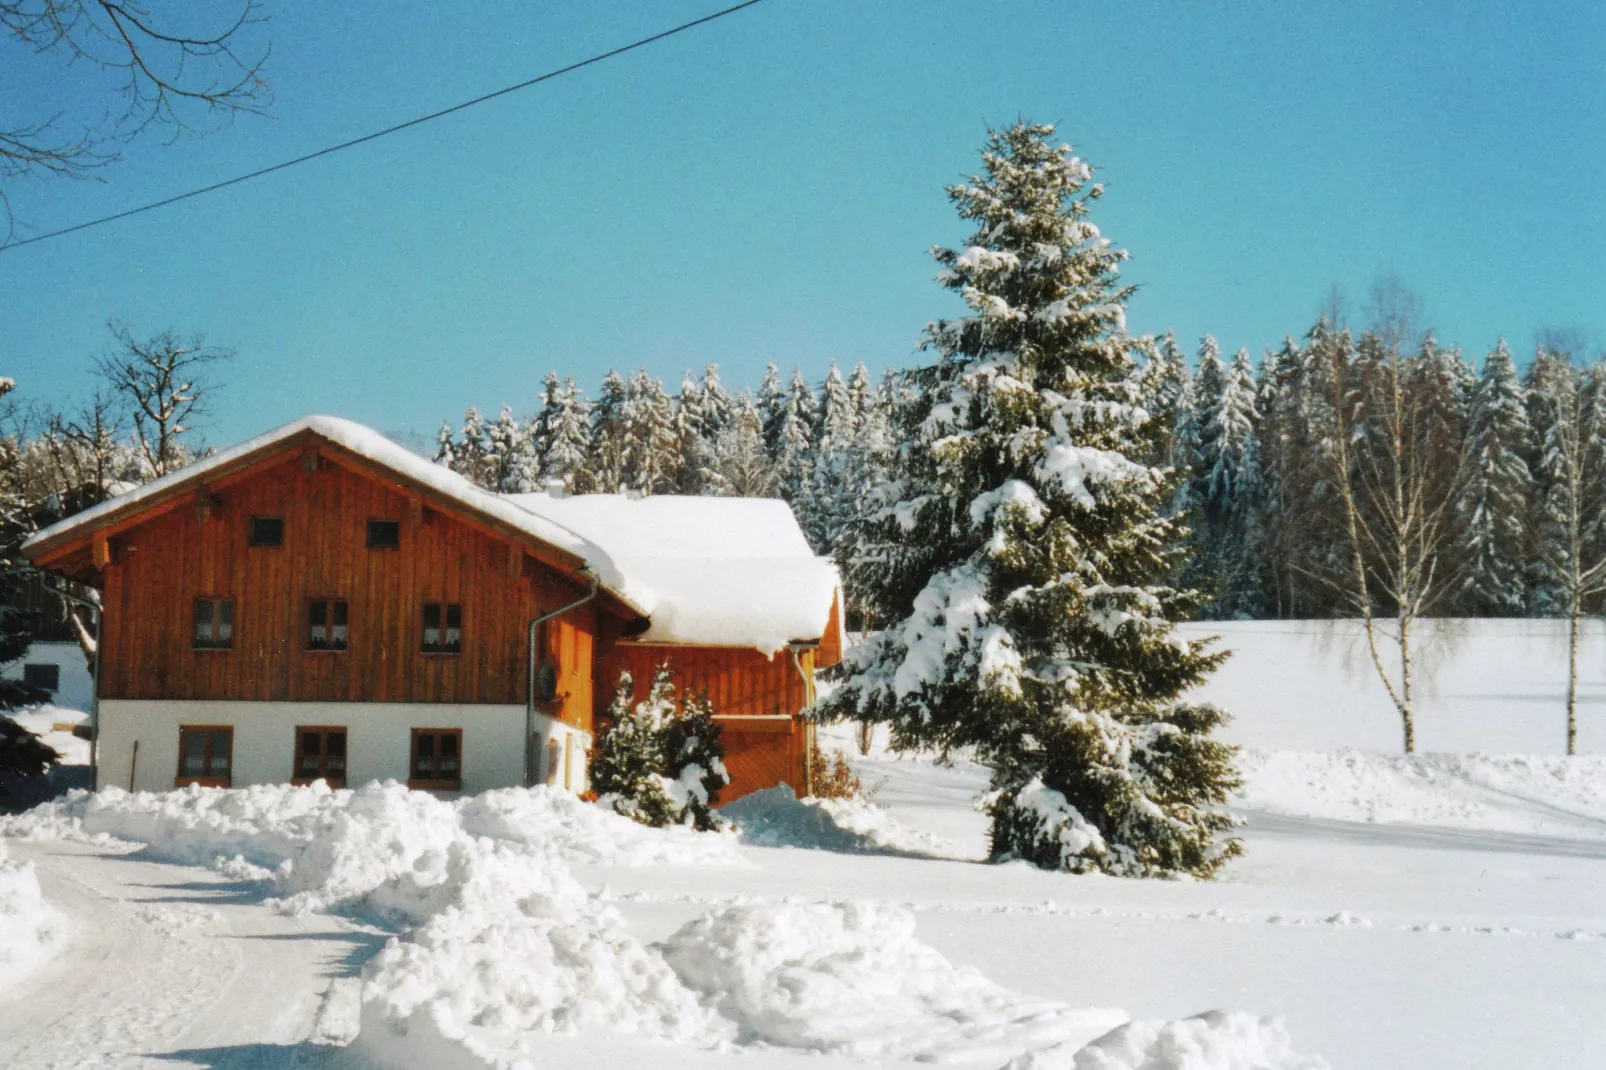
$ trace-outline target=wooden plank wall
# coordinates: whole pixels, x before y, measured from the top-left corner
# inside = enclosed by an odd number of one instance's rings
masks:
[[[510,543],[432,511],[398,488],[323,459],[311,470],[298,453],[213,495],[209,509],[187,505],[132,528],[113,539],[113,563],[105,571],[106,630],[101,695],[111,698],[478,703],[524,703],[527,623],[532,617],[578,598],[585,589],[524,555]],[[559,666],[560,700],[548,712],[589,730],[593,700],[591,681],[596,610],[589,605],[558,619],[547,628],[548,650]],[[306,650],[307,601],[315,597],[344,598],[350,606],[350,648],[342,653]],[[192,649],[193,600],[205,596],[235,599],[234,648],[225,652]],[[459,655],[420,652],[424,601],[459,602],[463,607],[463,645]],[[248,546],[249,517],[283,516],[286,536],[280,548]],[[365,546],[369,518],[401,521],[401,548],[380,551]]]

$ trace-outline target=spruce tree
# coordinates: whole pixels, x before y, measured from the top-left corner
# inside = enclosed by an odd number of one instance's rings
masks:
[[[667,761],[664,749],[663,724],[673,711],[673,687],[664,673],[656,676],[647,698],[641,703],[633,703],[634,682],[629,672],[621,672],[615,694],[588,762],[588,777],[592,790],[597,793],[601,805],[648,826],[661,827],[673,823],[678,815],[662,780]]]
[[[1468,478],[1456,504],[1460,526],[1460,555],[1469,564],[1457,606],[1464,612],[1476,615],[1521,616],[1527,609],[1526,559],[1527,521],[1532,507],[1534,482],[1527,458],[1533,454],[1533,436],[1524,393],[1509,349],[1503,339],[1487,355],[1472,400],[1470,420],[1471,462]]]
[[[543,388],[543,407],[536,419],[533,434],[533,448],[539,459],[540,483],[560,483],[566,492],[576,491],[576,480],[585,464],[590,446],[589,405],[571,377],[560,382],[555,373],[548,373]]]
[[[662,738],[666,779],[676,787],[677,803],[680,808],[678,823],[691,825],[700,831],[713,830],[721,825],[714,813],[721,791],[731,781],[723,762],[724,750],[713,704],[706,691],[696,696],[681,695],[673,716],[663,725]],[[659,671],[667,677],[667,669]]]
[[[1253,364],[1246,348],[1238,351],[1229,367],[1216,364],[1210,375],[1200,372],[1201,385],[1219,375],[1220,385],[1202,416],[1196,473],[1194,552],[1208,573],[1208,585],[1214,596],[1205,616],[1212,619],[1250,619],[1262,612],[1259,517],[1262,490],[1257,428],[1256,387]]]
[[[1209,876],[1241,848],[1237,840],[1219,838],[1233,823],[1219,808],[1236,782],[1231,748],[1210,738],[1225,714],[1177,701],[1221,662],[1206,641],[1184,640],[1173,629],[1198,604],[1195,595],[1167,587],[1180,531],[1163,513],[1165,472],[1130,458],[1154,456],[1162,430],[1144,409],[1136,342],[1125,333],[1125,304],[1131,292],[1116,277],[1125,253],[1112,247],[1086,215],[1101,191],[1086,163],[1050,143],[1053,127],[1020,122],[987,138],[983,175],[948,190],[960,216],[978,227],[965,249],[935,249],[942,284],[962,298],[974,314],[929,326],[923,345],[937,360],[911,374],[919,391],[897,413],[901,444],[894,471],[862,536],[881,560],[870,594],[884,629],[867,635],[838,669],[839,687],[818,706],[825,717],[887,721],[897,747],[948,750],[968,746],[992,771],[992,852],[994,859],[1023,858],[1054,869]]]
[[[576,490],[583,493],[620,493],[624,488],[624,468],[627,451],[627,390],[625,381],[611,368],[602,381],[597,401],[590,409],[590,443],[585,462],[577,475]]]

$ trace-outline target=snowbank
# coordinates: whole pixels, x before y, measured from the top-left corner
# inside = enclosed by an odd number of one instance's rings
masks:
[[[17,982],[59,951],[66,938],[61,917],[44,901],[33,863],[9,861],[3,841],[0,841],[0,989]]]
[[[850,852],[876,851],[937,857],[961,857],[957,847],[942,838],[902,826],[883,809],[865,800],[799,799],[788,785],[780,785],[744,796],[720,809],[721,814],[735,823],[743,841],[754,846],[791,847]]]
[[[740,1027],[743,1038],[786,1047],[865,1057],[990,1064],[1018,1053],[1050,1045],[1083,1043],[1127,1019],[1119,1010],[1074,1010],[1058,1003],[1007,991],[969,968],[957,967],[914,937],[915,919],[905,910],[863,899],[834,904],[727,907],[683,927],[662,944],[663,957],[686,985],[704,995],[714,1008]]]
[[[568,864],[742,866],[751,864],[741,857],[734,833],[702,832],[678,826],[655,830],[562,791],[498,789],[459,802],[460,824],[468,834],[521,843]]]
[[[1273,813],[1333,820],[1451,826],[1510,832],[1606,836],[1606,756],[1583,756],[1571,758],[1527,755],[1427,754],[1404,756],[1349,750],[1332,752],[1247,750],[1240,753],[1239,766],[1246,783],[1233,801],[1236,806]]]
[[[1167,1023],[1131,1022],[1077,1050],[1068,1045],[1024,1056],[1009,1063],[1004,1070],[1327,1070],[1328,1062],[1292,1052],[1289,1039],[1280,1021],[1246,1014],[1215,1011]]]

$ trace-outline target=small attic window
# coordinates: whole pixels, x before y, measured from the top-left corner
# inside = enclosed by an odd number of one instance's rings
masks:
[[[367,526],[367,546],[371,549],[398,549],[400,544],[400,522],[395,520],[386,520],[370,519]]]
[[[282,547],[284,538],[284,521],[282,517],[264,516],[251,516],[249,523],[249,545],[255,547]]]

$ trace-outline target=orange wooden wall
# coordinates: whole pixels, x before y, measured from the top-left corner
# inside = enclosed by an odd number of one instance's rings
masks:
[[[478,703],[525,702],[527,625],[530,618],[578,598],[585,590],[527,556],[509,541],[435,512],[395,486],[324,458],[310,471],[300,455],[289,454],[279,463],[216,492],[208,509],[190,503],[126,530],[113,540],[112,563],[104,575],[105,629],[101,694],[109,698]],[[545,710],[589,731],[594,698],[591,685],[596,606],[585,606],[547,625],[548,656],[558,664],[560,700]],[[306,603],[316,596],[349,601],[350,648],[343,652],[306,651]],[[201,595],[235,599],[234,648],[225,652],[192,649],[193,600]],[[458,602],[463,606],[463,651],[456,655],[420,653],[424,601]],[[286,536],[280,548],[248,546],[249,517],[283,516]],[[401,521],[400,549],[369,549],[365,542],[369,518]]]

